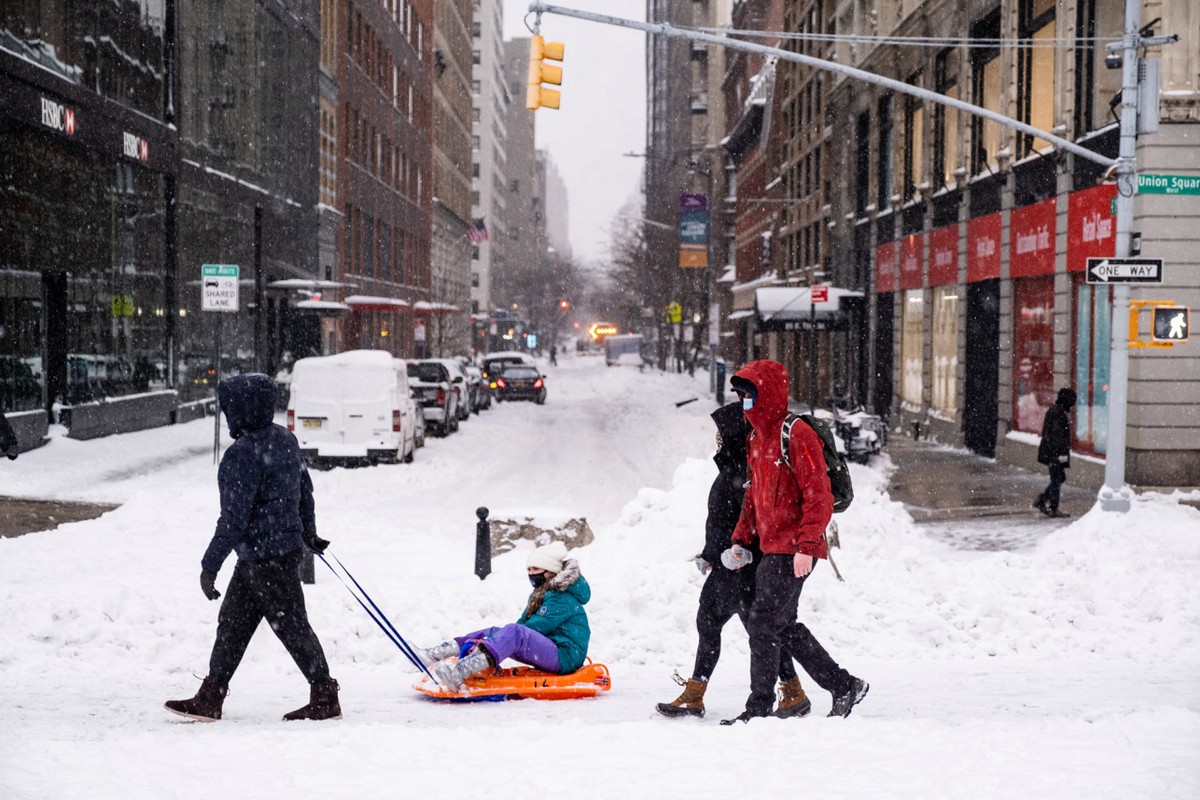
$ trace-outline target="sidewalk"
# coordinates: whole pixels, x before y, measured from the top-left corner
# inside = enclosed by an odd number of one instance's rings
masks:
[[[1008,550],[1030,547],[1047,534],[1067,524],[1091,508],[1096,499],[1094,492],[1071,485],[1071,470],[1062,489],[1061,509],[1073,516],[1065,518],[1050,519],[1031,507],[1032,502],[1048,483],[1048,475],[1002,464],[970,452],[895,435],[884,449],[896,468],[887,487],[892,498],[903,503],[913,519],[933,536],[961,549]]]

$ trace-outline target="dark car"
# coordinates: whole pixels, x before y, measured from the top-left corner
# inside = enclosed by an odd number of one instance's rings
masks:
[[[546,389],[544,383],[544,378],[534,366],[514,364],[507,366],[496,380],[497,400],[532,400],[539,404],[543,404],[546,399]]]

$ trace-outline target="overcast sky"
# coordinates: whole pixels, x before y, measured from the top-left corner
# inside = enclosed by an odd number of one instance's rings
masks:
[[[565,183],[569,200],[569,235],[575,257],[582,262],[603,261],[607,258],[610,224],[622,206],[639,196],[642,159],[626,157],[622,153],[644,153],[645,133],[645,33],[550,14],[543,15],[541,33],[547,40],[565,43],[561,108],[536,111],[537,145],[549,151]],[[645,17],[645,0],[554,0],[554,5],[642,21]],[[529,0],[504,0],[505,38],[530,36],[523,20],[528,12]]]

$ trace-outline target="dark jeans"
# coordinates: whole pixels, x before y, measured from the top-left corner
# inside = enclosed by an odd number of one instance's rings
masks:
[[[217,633],[210,659],[209,677],[218,684],[227,684],[240,664],[248,645],[260,622],[266,617],[272,630],[283,644],[309,683],[324,683],[330,679],[328,666],[321,645],[309,623],[298,569],[303,553],[298,550],[282,556],[254,561],[238,559],[219,613]]]
[[[1048,486],[1040,497],[1051,510],[1057,510],[1060,502],[1061,486],[1065,483],[1066,477],[1066,468],[1060,463],[1053,463],[1048,465],[1050,482]]]
[[[774,704],[774,688],[781,650],[797,661],[816,683],[836,697],[849,691],[853,677],[832,659],[808,628],[797,621],[798,601],[806,578],[795,578],[793,570],[793,557],[788,555],[764,555],[757,572],[757,585],[748,625],[751,654],[751,690],[745,709],[753,716],[768,716]]]
[[[721,635],[723,628],[735,614],[740,618],[744,627],[748,624],[749,611],[754,598],[755,584],[753,566],[734,571],[715,565],[706,579],[700,595],[696,622],[699,639],[692,679],[707,681],[715,669],[721,653]],[[786,652],[780,651],[778,674],[780,679],[786,681],[798,677],[791,658]]]

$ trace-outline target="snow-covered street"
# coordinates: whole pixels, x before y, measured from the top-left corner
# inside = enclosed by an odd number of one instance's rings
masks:
[[[1200,798],[1200,512],[1169,497],[1141,497],[1127,516],[1091,511],[1027,549],[1004,553],[956,549],[924,533],[886,492],[888,458],[852,468],[857,499],[840,518],[842,584],[821,564],[801,598],[801,615],[843,667],[871,682],[870,694],[848,719],[826,719],[830,697],[802,674],[815,706],[811,717],[720,727],[717,721],[741,712],[748,689],[748,647],[740,624],[730,623],[703,720],[666,720],[653,707],[678,695],[671,673],[689,674],[694,656],[696,599],[703,579],[689,559],[700,550],[714,446],[705,378],[604,367],[602,358],[567,358],[547,370],[548,403],[504,403],[473,417],[448,439],[430,438],[413,464],[313,472],[319,532],[410,642],[424,646],[483,625],[515,621],[529,591],[524,561],[529,545],[496,558],[486,582],[473,577],[476,506],[488,506],[493,516],[586,517],[597,539],[575,553],[593,590],[591,658],[612,670],[613,691],[588,701],[439,704],[412,691],[416,673],[322,563],[306,596],[312,622],[342,689],[343,721],[284,724],[280,716],[306,702],[309,688],[275,637],[261,628],[231,686],[222,721],[206,726],[164,712],[163,700],[192,696],[205,672],[219,605],[201,595],[198,564],[218,515],[212,419],[85,442],[61,438],[0,467],[0,495],[122,503],[120,508],[94,520],[0,541],[0,796],[3,800],[189,798],[481,797],[668,798]],[[230,558],[217,581],[222,590],[233,568]]]

